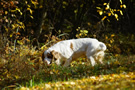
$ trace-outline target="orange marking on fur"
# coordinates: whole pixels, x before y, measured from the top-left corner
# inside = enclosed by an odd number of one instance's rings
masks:
[[[53,50],[51,53],[52,53],[54,61],[55,60],[56,60],[60,58],[60,54],[57,52]]]
[[[71,42],[70,47],[73,51],[73,43],[72,44]]]

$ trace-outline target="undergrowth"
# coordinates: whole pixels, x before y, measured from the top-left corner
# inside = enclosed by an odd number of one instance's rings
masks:
[[[111,78],[111,75],[114,74],[114,75],[125,74],[125,75],[129,73],[133,72],[133,76],[134,76],[135,70],[134,71],[135,66],[135,62],[134,60],[135,56],[120,56],[116,58],[115,58],[111,56],[106,56],[105,60],[104,61],[104,65],[97,64],[96,66],[92,67],[88,61],[83,61],[81,64],[78,59],[78,62],[73,62],[70,67],[65,68],[61,66],[58,66],[54,64],[51,65],[53,66],[48,67],[44,65],[39,68],[43,68],[42,69],[35,71],[37,72],[32,74],[34,75],[28,76],[24,75],[24,79],[20,78],[21,82],[16,82],[18,83],[13,84],[15,82],[12,82],[12,84],[6,87],[4,88],[18,87],[22,88],[23,86],[28,87],[33,88],[31,87],[37,86],[44,83],[55,83],[64,81],[72,81],[85,78],[93,77],[93,76],[98,78],[99,76],[104,75],[109,75],[108,78]],[[23,73],[25,73],[24,71]],[[21,75],[20,77],[22,77]],[[103,83],[105,83],[104,81]]]
[[[53,36],[53,41],[49,41],[39,49],[38,50],[34,47],[31,45],[29,40],[25,39],[18,41],[16,47],[8,44],[6,44],[4,48],[0,48],[1,49],[0,54],[1,52],[0,63],[0,90],[1,88],[8,89],[6,88],[26,87],[33,87],[37,85],[39,85],[43,83],[49,83],[67,81],[77,80],[80,79],[92,77],[98,77],[101,75],[107,75],[118,74],[118,75],[122,73],[128,74],[128,73],[132,72],[134,77],[135,67],[135,59],[134,61],[135,56],[130,54],[131,55],[122,55],[118,54],[121,52],[114,54],[115,50],[121,50],[120,47],[114,48],[117,44],[114,43],[117,42],[114,39],[115,35],[111,35],[110,37],[112,37],[109,39],[105,39],[105,42],[108,48],[104,61],[104,65],[98,64],[93,67],[91,65],[89,61],[84,58],[80,58],[76,61],[73,61],[70,66],[70,67],[65,68],[61,66],[56,66],[58,65],[53,64],[49,67],[45,65],[42,61],[41,56],[44,50],[45,50],[51,45],[55,42],[60,41],[58,38],[54,37]],[[111,41],[112,40],[113,40],[116,42]],[[123,41],[121,44],[124,43]],[[130,47],[129,52],[131,49]],[[128,48],[127,51],[125,52],[128,52]],[[112,46],[109,45],[111,44]],[[114,53],[109,53],[112,52]]]
[[[91,63],[85,62],[79,63],[73,62],[70,67],[66,68],[59,66],[58,66],[54,64],[50,67],[42,71],[30,81],[24,84],[24,81],[20,89],[29,87],[31,89],[71,89],[78,89],[80,88],[85,89],[89,89],[91,88],[96,89],[100,89],[101,86],[104,89],[116,89],[114,88],[122,89],[120,88],[124,89],[128,88],[131,89],[135,87],[134,78],[135,80],[135,69],[134,71],[135,66],[135,62],[134,60],[135,56],[120,56],[116,58],[108,56],[107,55],[104,61],[104,65],[97,64],[97,65],[93,67],[89,64]]]

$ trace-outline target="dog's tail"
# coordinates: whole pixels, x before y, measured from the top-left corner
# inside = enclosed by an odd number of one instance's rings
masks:
[[[99,42],[98,50],[104,51],[108,48],[106,46],[103,42]]]

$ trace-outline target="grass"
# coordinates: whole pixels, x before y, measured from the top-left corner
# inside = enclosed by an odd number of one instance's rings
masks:
[[[61,90],[66,89],[71,90],[76,89],[74,90],[79,89],[85,89],[83,90],[92,89],[107,89],[111,90],[112,88],[112,90],[117,89],[133,89],[135,87],[135,83],[134,83],[135,81],[133,80],[135,77],[133,76],[135,73],[129,72],[130,73],[122,74],[112,74],[106,75],[92,76],[85,78],[78,79],[76,80],[64,81],[52,82],[46,83],[42,83],[38,85],[32,86],[34,87],[29,87],[30,90],[36,89],[40,90],[38,89],[42,90],[45,89],[49,90],[47,89],[52,90],[50,89]],[[22,87],[19,89],[28,89],[28,87]]]
[[[42,62],[41,55],[44,50],[37,50],[34,48],[27,45],[21,45],[15,50],[17,51],[14,51],[14,47],[8,47],[4,50],[2,50],[6,52],[0,56],[0,89],[23,89],[21,90],[28,89],[32,89],[30,90],[37,89],[80,89],[78,88],[87,89],[89,88],[94,89],[116,89],[114,88],[123,89],[131,89],[135,88],[135,55],[127,55],[129,56],[124,55],[120,55],[106,54],[103,65],[99,64],[98,64],[93,67],[90,64],[85,58],[81,58],[80,57],[78,61],[73,61],[70,67],[64,68],[62,66],[58,66],[54,64],[53,64],[49,67],[48,67]],[[46,48],[48,47],[43,47]]]
[[[15,88],[18,89],[22,89],[20,90],[27,89],[31,89],[29,90],[38,89],[36,90],[41,89],[54,89],[58,90],[68,89],[70,90],[75,89],[80,89],[80,88],[85,90],[86,89],[127,89],[127,90],[135,88],[135,59],[134,61],[135,56],[118,56],[117,58],[113,57],[110,55],[108,55],[105,59],[104,63],[106,64],[102,65],[97,65],[93,67],[88,63],[82,60],[81,62],[73,62],[71,66],[67,68],[64,68],[60,66],[56,66],[54,63],[50,68],[44,69],[30,80],[29,82],[23,82],[20,86],[19,88]]]

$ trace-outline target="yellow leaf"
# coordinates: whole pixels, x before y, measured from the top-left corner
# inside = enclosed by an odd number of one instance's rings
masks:
[[[115,54],[115,57],[118,57],[119,55],[120,54]]]
[[[118,15],[116,14],[114,14],[115,17],[118,21]]]
[[[29,2],[25,1],[26,4]]]
[[[16,28],[14,24],[12,24],[12,29],[15,29]]]
[[[108,44],[108,47],[111,47],[111,44]]]
[[[16,9],[20,14],[21,16],[22,14],[22,13],[19,8],[16,8]]]
[[[41,47],[41,50],[43,50],[47,48],[45,44],[44,46]]]
[[[98,9],[102,9],[100,7],[96,7]]]
[[[79,37],[78,33],[77,35],[76,33],[76,37]]]
[[[63,1],[63,4],[65,5],[69,4],[65,1]]]
[[[114,11],[112,10],[110,10],[111,14],[114,15]]]
[[[75,15],[78,11],[79,10],[74,10]]]
[[[22,15],[22,12],[20,12],[20,15]]]
[[[120,9],[117,9],[117,11],[120,11]]]
[[[107,6],[105,9],[106,10],[108,10]]]
[[[10,38],[11,37],[14,35],[10,34]]]
[[[20,77],[16,75],[15,74],[15,78],[18,79]]]
[[[29,16],[32,18],[33,20],[33,16]]]
[[[127,5],[123,4],[123,8],[126,8],[126,6]]]
[[[103,11],[102,10],[98,10],[99,14],[102,15],[103,13]]]
[[[71,85],[75,85],[75,82],[70,82]]]
[[[81,33],[83,33],[83,30],[80,30]]]
[[[29,4],[28,7],[31,7]]]
[[[30,14],[32,14],[34,12],[29,8],[26,9],[29,10]]]
[[[116,35],[112,34],[111,37],[114,37]]]
[[[120,9],[120,14],[123,15],[123,13]]]
[[[101,19],[104,20],[108,17],[106,16],[105,16]]]
[[[115,40],[110,40],[110,43],[113,43],[114,41]]]
[[[23,87],[21,87],[20,90],[29,90],[29,88]]]
[[[108,13],[108,16],[111,16],[111,13]]]
[[[107,10],[111,7],[110,6],[109,3],[108,3],[106,8],[104,9]]]
[[[20,41],[17,41],[18,44],[22,45],[24,44]],[[21,57],[21,54],[20,55]]]
[[[88,33],[88,31],[87,30],[83,30],[84,33]]]
[[[91,24],[89,21],[88,23],[87,23],[89,27]]]
[[[7,32],[8,32],[8,29],[5,25],[4,27]]]
[[[116,9],[113,10],[116,11]]]
[[[6,16],[8,13],[6,10],[5,12]]]
[[[107,5],[107,3],[102,4],[105,5]]]
[[[122,6],[124,5],[120,5],[120,8],[124,7]]]
[[[34,5],[38,5],[38,2],[36,1],[31,0],[32,4]]]
[[[121,5],[122,4],[122,0],[120,0]]]
[[[105,37],[106,41],[108,38],[106,35]]]
[[[11,12],[15,12],[17,10],[11,10]]]

